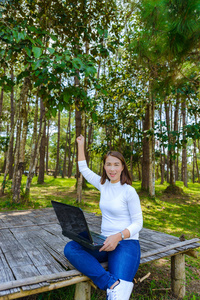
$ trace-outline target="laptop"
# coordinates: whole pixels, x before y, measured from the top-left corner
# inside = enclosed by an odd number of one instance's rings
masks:
[[[69,205],[59,202],[55,201],[51,201],[53,207],[55,211],[57,217],[62,229],[62,234],[67,237],[71,239],[92,250],[99,249],[103,246],[103,242],[105,241],[106,237],[100,234],[90,231],[86,220],[83,212],[81,208]]]

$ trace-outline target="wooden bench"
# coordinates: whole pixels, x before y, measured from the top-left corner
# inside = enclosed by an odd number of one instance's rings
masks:
[[[91,296],[91,284],[89,279],[74,268],[63,255],[63,249],[65,245],[69,240],[62,235],[60,226],[54,213],[53,209],[49,209],[5,212],[0,212],[0,299],[15,299],[26,296],[56,289],[74,284],[76,284],[75,297],[76,300],[89,300]],[[141,256],[140,264],[142,264],[165,257],[171,257],[171,266],[172,290],[175,296],[182,297],[185,295],[185,254],[195,256],[194,249],[200,247],[199,239],[186,240],[182,242],[176,237],[160,232],[144,228],[140,234]],[[100,229],[101,217],[94,214],[85,213],[90,229],[99,233]],[[102,266],[107,267],[106,263]]]

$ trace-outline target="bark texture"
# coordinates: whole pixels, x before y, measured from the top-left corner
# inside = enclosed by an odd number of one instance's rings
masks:
[[[27,119],[28,111],[28,102],[27,104],[28,96],[28,92],[30,88],[30,80],[27,76],[24,80],[23,86],[21,90],[20,97],[19,106],[21,102],[20,111],[20,116],[19,114],[20,119],[18,123],[17,134],[17,139],[15,153],[15,166],[16,166],[15,170],[13,174],[12,190],[13,196],[13,202],[20,202],[21,196],[21,185],[22,175],[24,170],[25,150],[26,141],[27,135],[28,123]]]
[[[44,105],[42,99],[40,99],[40,127],[40,132],[42,132],[42,136],[39,150],[40,156],[39,167],[38,182],[39,184],[43,184],[44,182],[45,164],[45,140],[46,126],[43,126],[44,118],[45,114],[45,110]],[[43,127],[43,131],[41,131],[42,130],[42,126]]]

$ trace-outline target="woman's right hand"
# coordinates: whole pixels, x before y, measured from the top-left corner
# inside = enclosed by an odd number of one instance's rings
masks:
[[[76,140],[78,145],[78,161],[82,161],[86,159],[85,156],[84,141],[85,140],[83,136],[81,135],[79,136],[78,136]]]
[[[80,136],[78,136],[76,140],[77,140],[78,145],[81,145],[79,146],[84,145],[84,138],[81,134]]]

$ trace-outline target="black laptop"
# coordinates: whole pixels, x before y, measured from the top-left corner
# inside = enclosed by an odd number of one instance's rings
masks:
[[[83,211],[78,207],[73,206],[54,201],[51,201],[53,207],[57,216],[57,217],[62,229],[62,234],[67,237],[75,241],[88,248],[93,250],[96,249],[100,249],[103,245],[104,240],[105,242],[106,237],[97,233],[90,231],[86,220]]]

